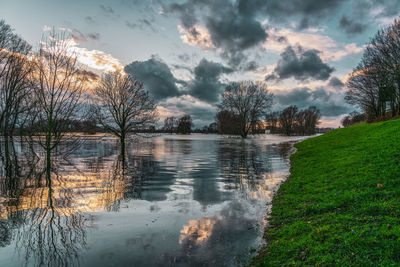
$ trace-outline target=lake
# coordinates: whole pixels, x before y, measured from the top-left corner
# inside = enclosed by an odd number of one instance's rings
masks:
[[[244,140],[215,135],[192,134],[188,136],[168,135],[132,139],[124,156],[120,155],[119,147],[114,138],[106,136],[82,137],[78,147],[72,140],[62,144],[53,158],[50,167],[37,147],[17,139],[12,142],[3,142],[1,147],[0,190],[0,266],[189,266],[241,266],[247,263],[262,242],[266,211],[269,206],[273,192],[288,174],[288,157],[293,150],[290,143],[300,139],[299,137],[284,137],[272,135],[263,135]]]

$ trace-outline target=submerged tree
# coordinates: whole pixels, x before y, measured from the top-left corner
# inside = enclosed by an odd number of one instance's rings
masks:
[[[239,135],[240,133],[240,128],[239,119],[238,115],[233,114],[233,113],[226,110],[222,110],[217,113],[216,117],[217,129],[218,133],[223,134],[235,135]]]
[[[234,82],[227,86],[222,96],[222,101],[218,108],[221,110],[226,110],[232,113],[238,117],[240,128],[240,135],[244,138],[246,138],[250,130],[258,120],[266,114],[272,105],[273,99],[273,95],[268,92],[266,84],[262,82],[243,81],[241,82]]]
[[[79,106],[83,85],[83,81],[78,68],[77,57],[72,51],[69,35],[65,33],[57,34],[53,29],[48,37],[41,42],[39,50],[36,54],[33,61],[35,70],[31,72],[32,91],[35,103],[35,109],[32,127],[33,132],[37,134],[36,139],[40,145],[46,149],[49,158],[52,150],[57,147],[65,135],[67,126],[64,121],[69,121],[76,117]]]
[[[94,92],[96,104],[93,107],[95,117],[100,124],[108,131],[120,139],[122,152],[124,153],[126,136],[134,131],[148,126],[154,124],[157,118],[156,106],[150,97],[148,93],[143,87],[143,83],[128,75],[117,71],[104,74]]]

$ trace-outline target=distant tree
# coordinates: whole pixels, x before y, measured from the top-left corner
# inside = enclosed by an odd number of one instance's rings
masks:
[[[241,130],[240,125],[239,116],[235,114],[232,112],[226,110],[222,110],[218,112],[216,116],[217,132],[220,134],[239,135]]]
[[[298,109],[297,106],[292,105],[284,109],[281,113],[279,117],[279,123],[284,133],[284,134],[288,135],[288,136],[292,134],[293,131],[295,126],[297,113]]]
[[[316,132],[316,127],[319,123],[320,115],[320,111],[314,106],[312,106],[308,108],[300,111],[296,114],[296,122],[297,132],[300,134],[304,135],[308,135],[315,134]]]
[[[136,130],[145,128],[155,123],[157,117],[156,106],[150,98],[148,93],[143,87],[143,83],[124,73],[117,72],[109,72],[103,75],[98,85],[94,91],[94,96],[95,105],[93,105],[93,112],[96,119],[106,130],[120,139],[121,147],[121,152],[125,154],[125,146],[126,136]]]
[[[270,130],[272,134],[273,133],[277,131],[277,126],[279,119],[279,117],[280,113],[276,111],[274,112],[270,112],[265,115],[265,120],[267,124],[267,126]]]
[[[177,123],[177,119],[174,117],[166,117],[164,121],[164,125],[163,129],[164,131],[172,134],[172,133],[176,131]]]
[[[225,110],[234,114],[238,119],[240,127],[240,134],[242,138],[246,138],[250,130],[258,120],[266,114],[272,105],[273,95],[268,92],[266,84],[262,82],[244,81],[240,82],[234,82],[228,85],[222,95],[222,101],[219,106],[219,111]]]
[[[34,99],[30,100],[35,103],[35,113],[36,122],[33,131],[40,134],[35,138],[41,146],[45,148],[47,152],[47,156],[50,157],[50,153],[61,141],[67,131],[65,122],[75,118],[79,107],[79,103],[83,86],[83,81],[79,72],[77,61],[77,56],[71,52],[69,37],[67,33],[56,34],[54,30],[50,32],[48,38],[43,39],[40,45],[39,50],[35,55],[33,62],[35,71],[30,72],[30,79],[32,83],[32,92]]]
[[[192,130],[192,126],[193,126],[192,120],[190,115],[184,115],[184,116],[180,118],[178,122],[177,133],[182,134],[190,134]]]
[[[217,133],[217,123],[215,122],[211,123],[210,123],[208,127],[208,133]]]
[[[348,103],[359,106],[366,115],[369,120],[386,116],[388,112],[392,117],[400,114],[400,24],[400,20],[395,20],[393,24],[379,31],[366,47],[361,61],[350,76],[347,82],[347,86],[346,99]]]

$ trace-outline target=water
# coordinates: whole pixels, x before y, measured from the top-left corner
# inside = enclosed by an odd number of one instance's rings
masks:
[[[286,142],[299,139],[274,136],[263,136],[244,140],[213,135],[194,135],[188,136],[166,135],[132,140],[124,157],[120,155],[119,146],[112,137],[84,137],[84,142],[75,149],[69,149],[75,145],[68,142],[60,146],[59,151],[65,151],[52,158],[50,170],[39,149],[24,142],[2,143],[0,178],[0,266],[221,266],[240,266],[246,264],[252,256],[251,251],[261,245],[267,206],[271,201],[272,193],[288,174],[288,158],[292,146]]]

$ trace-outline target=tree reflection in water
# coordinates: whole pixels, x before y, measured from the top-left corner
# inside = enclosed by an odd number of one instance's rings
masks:
[[[141,198],[146,177],[157,168],[152,157],[141,157],[135,156],[133,147],[131,153],[117,154],[114,150],[104,149],[104,157],[95,157],[83,162],[73,162],[82,160],[82,155],[78,156],[83,151],[73,151],[80,149],[75,144],[65,143],[51,153],[51,157],[47,157],[45,152],[33,143],[21,141],[15,142],[12,138],[3,141],[0,147],[0,159],[2,167],[0,171],[0,246],[8,246],[14,240],[19,256],[25,259],[25,265],[46,266],[78,266],[81,252],[87,248],[87,229],[93,225],[93,218],[88,212],[104,210],[109,211],[118,211],[122,200]]]
[[[232,145],[230,141],[222,141],[218,146],[218,155],[220,166],[222,173],[221,175],[224,179],[226,189],[235,189],[241,192],[253,192],[258,191],[267,177],[272,171],[271,158],[266,156],[266,152],[262,151],[262,147],[256,143],[243,141],[241,140],[239,145]]]
[[[1,218],[2,222],[6,222],[10,238],[15,240],[18,254],[25,259],[26,265],[47,266],[71,266],[79,264],[79,252],[86,246],[85,218],[81,211],[76,211],[71,203],[73,197],[73,191],[63,187],[63,176],[59,174],[59,166],[65,159],[65,155],[54,153],[49,161],[43,156],[43,152],[34,148],[30,143],[19,142],[17,147],[12,139],[8,139],[3,142],[1,153],[1,162],[3,166],[1,174],[1,194],[5,200],[2,204]]]

